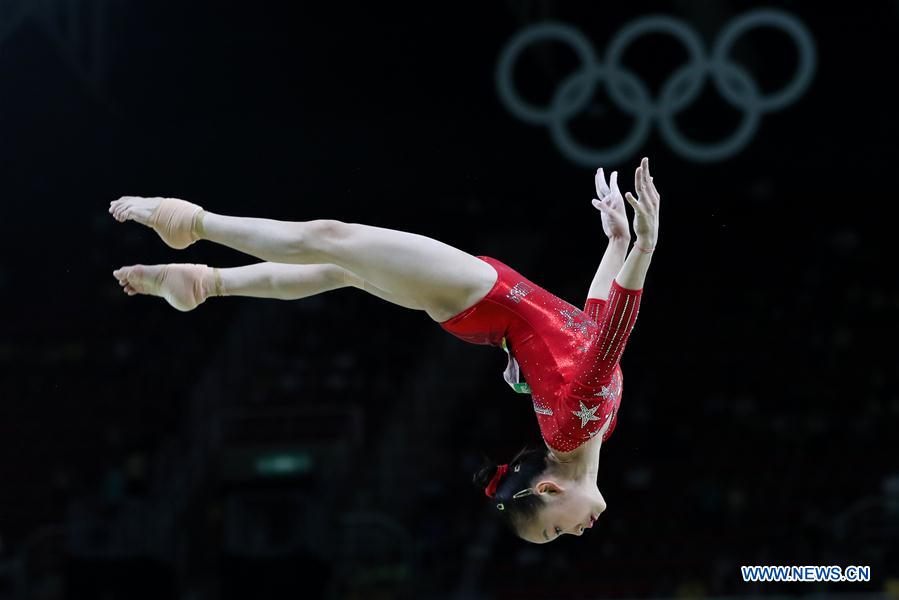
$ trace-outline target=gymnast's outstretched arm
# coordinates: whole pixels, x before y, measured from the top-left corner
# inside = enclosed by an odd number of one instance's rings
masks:
[[[626,238],[615,238],[609,240],[608,244],[593,279],[586,298],[607,299],[608,297],[612,280],[622,267],[630,244],[630,240]]]
[[[633,228],[636,235],[636,239],[634,247],[626,259],[621,269],[615,278],[619,285],[629,290],[642,290],[653,252],[656,244],[658,235],[660,195],[652,182],[649,170],[648,158],[644,158],[640,166],[635,173],[635,187],[639,200],[628,192],[626,198],[634,210]]]
[[[595,175],[595,183],[597,198],[593,198],[593,204],[601,213],[603,229],[609,240],[607,247],[594,277],[587,295],[588,299],[599,299],[604,300],[608,298],[612,280],[622,267],[626,257],[631,237],[625,209],[625,204],[617,184],[617,171],[612,172],[609,184],[606,183],[603,169],[599,168]]]

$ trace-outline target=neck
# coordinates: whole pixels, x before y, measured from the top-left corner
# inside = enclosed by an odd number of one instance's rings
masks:
[[[573,451],[569,452],[561,452],[549,447],[549,461],[553,465],[553,469],[566,478],[576,481],[585,480],[596,482],[598,474],[598,467],[601,442],[601,436],[597,436]]]

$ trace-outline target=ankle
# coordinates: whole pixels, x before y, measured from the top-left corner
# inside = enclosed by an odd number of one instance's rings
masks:
[[[197,211],[192,219],[191,228],[192,237],[198,240],[201,239],[205,239],[206,234],[203,221],[206,211],[202,209]]]
[[[201,265],[203,268],[200,278],[199,286],[201,295],[203,300],[215,296],[222,296],[226,295],[222,282],[221,274],[218,268]]]
[[[211,295],[216,296],[225,296],[226,294],[223,284],[222,276],[218,268],[213,267],[211,270]]]

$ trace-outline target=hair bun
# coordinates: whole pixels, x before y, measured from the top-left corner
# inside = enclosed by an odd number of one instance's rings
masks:
[[[496,473],[499,466],[498,464],[488,459],[483,464],[473,476],[473,484],[482,490],[485,490],[490,483]]]

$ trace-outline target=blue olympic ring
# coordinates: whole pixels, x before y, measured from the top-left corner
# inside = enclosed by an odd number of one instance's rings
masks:
[[[708,58],[699,35],[684,21],[664,15],[651,15],[627,24],[609,42],[604,63],[600,63],[590,42],[578,29],[562,23],[545,21],[520,31],[505,46],[497,63],[496,80],[500,99],[510,112],[527,123],[547,126],[554,141],[569,159],[584,166],[619,163],[634,155],[646,141],[654,121],[658,122],[661,136],[672,149],[689,159],[700,162],[721,160],[734,155],[747,145],[757,130],[763,113],[779,110],[796,101],[811,83],[816,67],[816,51],[813,38],[802,22],[790,14],[774,9],[760,9],[743,14],[729,23],[719,35]],[[794,40],[799,56],[797,73],[781,90],[763,96],[755,81],[745,69],[727,59],[732,47],[746,31],[763,26],[780,28]],[[574,49],[582,66],[560,83],[546,107],[537,106],[521,98],[513,84],[513,71],[520,54],[530,45],[541,41],[561,41]],[[688,139],[675,124],[675,117],[700,96],[707,73],[711,75],[717,90],[726,101],[745,113],[735,132],[723,140],[704,144]],[[648,33],[663,33],[674,37],[686,48],[688,62],[677,68],[663,84],[655,102],[644,82],[621,64],[626,50],[637,38]],[[593,96],[597,82],[602,83],[615,105],[636,120],[632,131],[614,147],[589,148],[576,141],[568,131],[567,122],[586,107]]]

